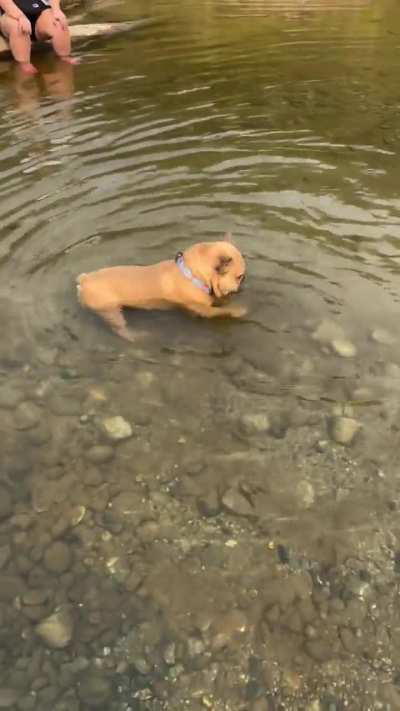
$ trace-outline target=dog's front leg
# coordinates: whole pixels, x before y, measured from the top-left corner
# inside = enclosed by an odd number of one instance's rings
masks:
[[[188,310],[197,315],[206,318],[211,318],[226,317],[239,318],[245,316],[247,312],[246,308],[240,305],[224,306],[217,307],[204,304],[191,303],[185,306]]]

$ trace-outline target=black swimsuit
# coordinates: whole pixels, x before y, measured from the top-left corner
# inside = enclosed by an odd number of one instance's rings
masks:
[[[32,26],[32,39],[36,39],[35,33],[35,29],[36,23],[43,11],[50,8],[50,4],[48,0],[14,0],[15,5],[21,10],[30,22]],[[4,11],[0,10],[0,15],[5,14]]]

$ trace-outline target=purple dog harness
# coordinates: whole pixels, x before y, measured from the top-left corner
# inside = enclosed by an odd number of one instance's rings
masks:
[[[212,289],[206,285],[203,281],[194,276],[190,268],[185,265],[183,254],[182,252],[178,252],[175,258],[175,261],[178,267],[184,276],[190,280],[195,286],[199,288],[207,294],[211,295]]]

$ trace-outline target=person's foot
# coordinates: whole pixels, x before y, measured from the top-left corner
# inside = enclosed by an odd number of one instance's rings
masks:
[[[72,65],[77,65],[81,63],[81,59],[78,57],[73,57],[70,55],[66,56],[60,56],[60,59],[65,62]]]
[[[20,62],[19,65],[20,68],[23,73],[28,76],[33,76],[37,74],[38,72],[37,68],[31,63],[27,62],[28,63]]]

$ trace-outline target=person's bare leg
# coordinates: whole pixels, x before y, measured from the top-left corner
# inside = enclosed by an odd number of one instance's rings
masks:
[[[11,51],[14,58],[18,63],[24,74],[33,75],[37,73],[37,69],[33,65],[30,60],[31,54],[31,40],[29,35],[21,32],[18,21],[4,14],[0,19],[0,29],[2,34],[8,39]]]
[[[39,17],[36,23],[35,33],[38,40],[42,41],[47,39],[51,40],[54,51],[60,59],[70,64],[79,64],[79,59],[71,56],[71,41],[70,32],[67,25],[64,29],[59,22],[54,22],[51,10],[45,10]]]

